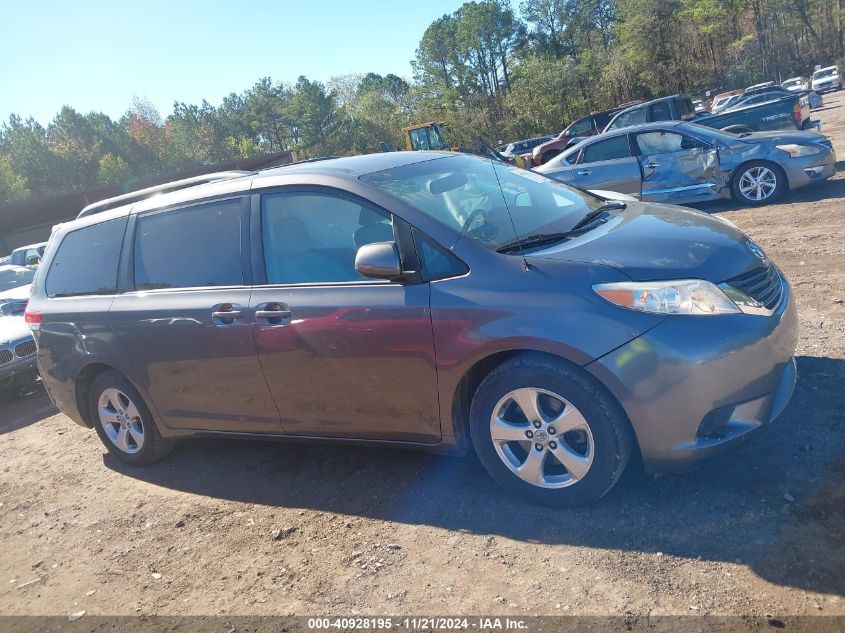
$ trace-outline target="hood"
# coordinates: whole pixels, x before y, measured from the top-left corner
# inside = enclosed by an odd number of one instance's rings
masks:
[[[608,265],[616,268],[635,281],[686,279],[702,279],[718,283],[763,265],[765,261],[749,249],[750,240],[739,230],[726,221],[699,211],[677,206],[631,202],[628,206],[602,225],[577,238],[526,255],[530,258],[545,258]]]
[[[750,144],[757,144],[769,142],[777,144],[795,143],[799,144],[814,143],[821,143],[828,138],[823,135],[815,132],[801,131],[781,131],[754,132],[737,140],[743,143]]]
[[[6,301],[19,300],[28,300],[31,293],[31,284],[28,284],[0,292],[0,304]]]
[[[15,316],[0,316],[0,345],[18,342],[22,340],[28,340],[32,338],[31,332],[23,317]]]

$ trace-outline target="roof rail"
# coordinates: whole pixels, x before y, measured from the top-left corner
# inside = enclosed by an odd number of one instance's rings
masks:
[[[253,171],[230,170],[230,171],[213,172],[170,182],[138,190],[96,202],[84,207],[76,218],[81,218],[127,204],[140,201],[156,195],[175,191],[203,184],[241,177],[257,173]]]

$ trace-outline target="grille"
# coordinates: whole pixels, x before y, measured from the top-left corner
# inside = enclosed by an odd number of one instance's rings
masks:
[[[729,285],[743,292],[765,306],[769,310],[774,309],[779,303],[783,294],[783,288],[779,273],[775,267],[769,263],[763,267],[756,268],[726,281]]]
[[[36,345],[34,341],[28,341],[23,343],[19,344],[15,347],[15,354],[20,358],[30,356],[36,353]]]
[[[12,361],[13,359],[13,355],[11,350],[4,349],[0,351],[0,365],[3,365]]]

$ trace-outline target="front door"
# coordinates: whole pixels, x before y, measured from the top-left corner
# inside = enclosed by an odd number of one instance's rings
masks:
[[[256,278],[264,277],[264,283],[254,287],[249,309],[254,316],[254,337],[262,367],[287,433],[310,436],[437,442],[440,434],[434,347],[428,283],[406,284],[364,278],[354,268],[356,250],[365,244],[394,240],[393,218],[389,213],[333,189],[317,189],[273,193],[261,197],[260,214],[262,261],[257,262]]]
[[[141,215],[135,220],[132,261],[134,291],[117,295],[109,315],[117,342],[166,427],[172,428],[267,433],[280,433],[282,428],[257,357],[248,314],[251,290],[244,275],[250,270],[242,255],[246,241],[247,199],[231,199]]]
[[[724,185],[720,180],[719,156],[717,150],[691,137],[675,132],[660,130],[638,133],[634,136],[643,175],[641,199],[646,201],[676,203],[686,203],[713,199]]]

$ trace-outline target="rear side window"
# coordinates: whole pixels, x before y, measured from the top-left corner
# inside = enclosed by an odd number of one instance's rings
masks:
[[[585,134],[589,134],[592,130],[592,121],[588,116],[571,124],[568,130],[569,136],[576,136]]]
[[[239,200],[229,200],[139,217],[136,228],[134,262],[136,290],[146,290],[173,288],[235,286],[243,284],[241,253],[241,205]]]
[[[579,164],[583,164],[617,159],[628,158],[631,154],[627,134],[596,142],[584,149]]]
[[[624,127],[641,124],[646,122],[646,111],[643,107],[621,113],[615,120],[612,127],[616,129]]]
[[[116,290],[117,270],[127,218],[120,218],[82,228],[67,234],[61,243],[50,265],[45,284],[46,293],[50,297],[105,294],[113,294]]]

